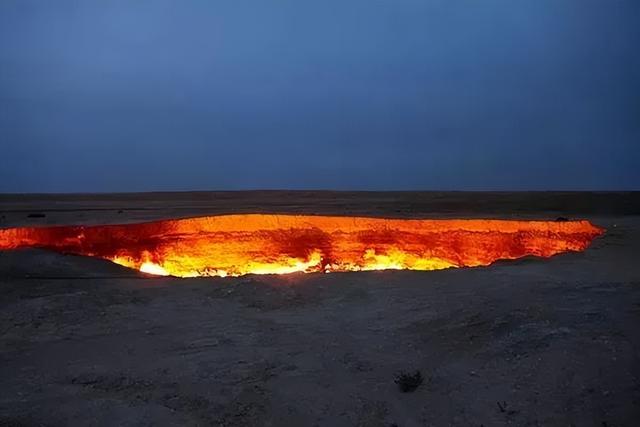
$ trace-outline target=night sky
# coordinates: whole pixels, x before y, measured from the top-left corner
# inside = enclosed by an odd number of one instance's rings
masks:
[[[640,0],[610,0],[326,0],[132,1],[4,0],[0,2],[0,192],[72,192],[259,189],[472,190],[640,190]]]

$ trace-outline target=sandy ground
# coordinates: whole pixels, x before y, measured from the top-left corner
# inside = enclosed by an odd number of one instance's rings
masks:
[[[29,426],[102,425],[345,426],[640,426],[640,262],[640,194],[375,193],[252,192],[65,196],[0,196],[0,226],[117,222],[229,212],[306,212],[417,217],[584,217],[609,230],[586,252],[558,256],[550,260],[526,259],[483,268],[420,272],[399,271],[193,279],[149,278],[105,261],[33,250],[0,252],[0,425]],[[394,383],[394,373],[419,369],[427,380],[414,393],[402,393]],[[28,218],[30,213],[43,213],[45,218]]]

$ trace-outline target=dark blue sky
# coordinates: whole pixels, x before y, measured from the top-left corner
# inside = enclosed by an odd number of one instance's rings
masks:
[[[68,192],[270,188],[524,190],[537,189],[640,189],[640,1],[636,0],[326,0],[132,1],[4,0],[0,2],[0,192]]]

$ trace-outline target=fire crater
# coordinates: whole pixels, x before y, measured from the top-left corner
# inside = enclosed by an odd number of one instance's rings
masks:
[[[103,258],[118,264],[150,274],[183,277],[212,276],[238,276],[248,274],[284,274],[296,272],[327,272],[381,270],[389,269],[432,270],[461,267],[487,266],[498,260],[520,258],[526,256],[550,257],[560,253],[585,250],[595,238],[606,231],[585,220],[565,221],[474,219],[395,219],[358,217],[300,215],[240,214],[169,220],[132,224],[88,226],[25,227],[0,230],[0,250],[30,247],[47,249],[63,253]]]

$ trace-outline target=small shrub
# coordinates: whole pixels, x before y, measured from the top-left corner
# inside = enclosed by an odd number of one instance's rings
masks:
[[[396,375],[394,382],[397,384],[402,392],[413,392],[419,386],[423,383],[424,379],[420,371],[416,370],[413,374],[402,372]]]

